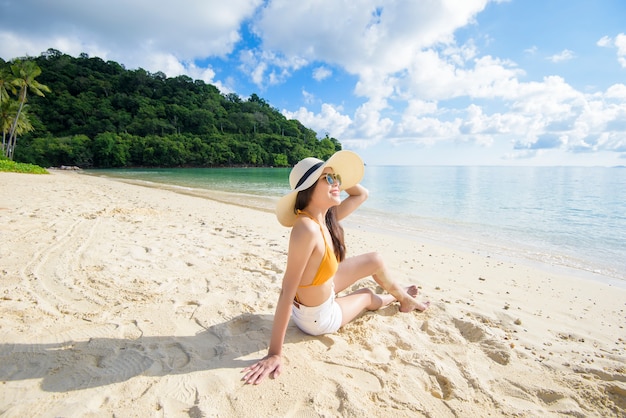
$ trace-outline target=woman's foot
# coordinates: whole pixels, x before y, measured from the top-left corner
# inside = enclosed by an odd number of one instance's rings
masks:
[[[419,293],[419,290],[417,286],[413,285],[406,287],[405,290],[409,295],[415,298]]]
[[[406,300],[405,302],[401,302],[400,311],[405,313],[414,311],[415,310],[422,311],[422,312],[429,308],[430,304],[430,301],[423,302],[419,302],[411,297],[411,300]]]
[[[430,305],[430,301],[420,302],[415,299],[419,293],[419,289],[414,284],[405,288],[406,293],[410,296],[410,298],[406,298],[402,301],[400,301],[400,312],[410,312],[416,310],[424,312]]]

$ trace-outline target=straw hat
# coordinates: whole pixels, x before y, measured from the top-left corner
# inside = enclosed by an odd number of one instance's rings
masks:
[[[276,215],[280,223],[284,226],[289,227],[293,226],[296,218],[295,209],[295,204],[297,193],[307,189],[315,184],[321,176],[323,171],[327,167],[331,167],[335,173],[340,175],[342,182],[340,186],[340,190],[345,190],[359,183],[363,176],[364,172],[364,164],[360,157],[352,151],[343,150],[335,153],[325,162],[316,158],[311,157],[303,159],[294,166],[291,171],[289,177],[291,192],[284,196],[278,201],[276,209]]]

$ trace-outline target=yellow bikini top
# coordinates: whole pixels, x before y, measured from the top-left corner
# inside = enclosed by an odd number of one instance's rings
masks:
[[[323,285],[325,283],[334,276],[338,268],[338,262],[334,253],[328,244],[321,224],[308,213],[299,210],[297,215],[303,214],[307,216],[319,225],[324,240],[325,248],[323,257],[311,284],[298,286],[300,288],[305,288]]]

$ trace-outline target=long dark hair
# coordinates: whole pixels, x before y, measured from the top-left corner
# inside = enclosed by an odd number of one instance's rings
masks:
[[[336,258],[339,262],[345,259],[346,253],[346,249],[344,239],[344,232],[343,228],[339,222],[337,216],[337,207],[333,206],[327,212],[325,218],[326,225],[330,233]],[[316,184],[315,182],[311,187],[302,191],[298,192],[294,208],[294,212],[305,209],[308,205],[312,197]]]

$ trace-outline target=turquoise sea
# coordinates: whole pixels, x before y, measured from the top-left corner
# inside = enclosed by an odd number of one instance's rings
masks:
[[[524,260],[598,279],[626,283],[626,168],[578,167],[455,167],[367,166],[362,184],[370,190],[370,199],[345,223],[402,235],[413,239],[515,260]],[[217,169],[153,169],[93,170],[88,173],[119,178],[162,187],[242,204],[251,202],[267,210],[272,210],[275,201],[289,190],[288,179],[289,169],[269,168],[221,168]]]

